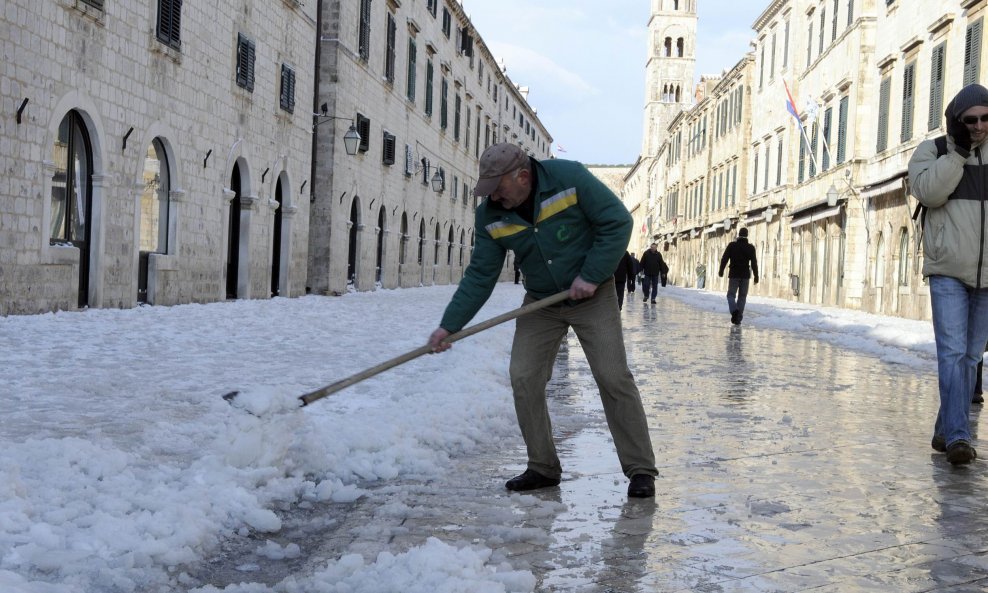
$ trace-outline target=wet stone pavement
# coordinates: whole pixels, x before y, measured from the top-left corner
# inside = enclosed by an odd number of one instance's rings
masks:
[[[903,367],[795,332],[759,327],[757,313],[748,313],[742,327],[732,327],[727,313],[703,311],[665,294],[655,306],[630,297],[623,313],[626,344],[647,412],[660,475],[655,500],[627,499],[627,480],[620,472],[586,360],[572,332],[560,355],[550,386],[552,412],[565,478],[559,487],[521,496],[504,491],[503,481],[525,468],[521,443],[506,443],[501,449],[454,460],[452,470],[439,480],[364,485],[372,492],[358,502],[317,510],[314,515],[289,512],[278,543],[300,542],[305,554],[291,563],[258,561],[246,575],[241,566],[225,575],[220,557],[208,580],[215,585],[246,580],[276,582],[347,553],[362,553],[369,561],[385,550],[397,553],[435,537],[452,544],[481,545],[495,550],[492,560],[535,573],[539,592],[664,592],[988,592],[988,464],[983,460],[956,469],[928,446],[937,401],[935,364],[929,371]],[[975,431],[980,406],[972,408]]]

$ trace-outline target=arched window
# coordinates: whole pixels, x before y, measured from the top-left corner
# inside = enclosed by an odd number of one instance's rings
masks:
[[[465,248],[465,234],[462,229],[460,234],[459,255],[459,264],[462,268],[463,264],[463,256]]]
[[[438,258],[440,242],[441,233],[441,229],[438,221],[435,228],[434,243],[434,255],[433,264],[438,265],[439,260]]]
[[[909,243],[908,232],[906,228],[902,227],[900,231],[899,251],[898,272],[898,286],[909,286]]]
[[[139,259],[138,280],[138,302],[147,302],[148,272],[148,259],[150,253],[168,253],[169,203],[169,167],[165,150],[161,140],[156,137],[148,147],[144,161],[142,194],[140,200]]]
[[[419,240],[417,261],[420,266],[424,264],[424,255],[425,233],[425,222],[423,219],[420,223],[419,236]]]
[[[664,41],[664,57],[672,57],[672,37],[666,37]]]
[[[675,99],[674,99],[676,103],[680,103],[681,101],[681,87],[677,85],[675,88]]]
[[[451,224],[449,231],[448,237],[447,254],[447,265],[452,265],[452,260],[454,240],[454,232]]]
[[[407,253],[407,243],[409,239],[408,234],[408,222],[407,213],[403,213],[401,219],[399,243],[399,265],[406,263]]]
[[[678,38],[677,41],[677,57],[683,57],[684,55],[684,39],[682,38]]]
[[[386,209],[383,205],[379,211],[378,226],[378,231],[376,255],[376,281],[381,283],[383,268],[384,246],[385,231]]]

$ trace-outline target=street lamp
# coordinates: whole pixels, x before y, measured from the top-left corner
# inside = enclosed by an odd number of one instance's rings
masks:
[[[356,155],[359,146],[362,139],[356,127],[352,118],[333,116],[328,114],[327,106],[324,102],[322,106],[322,113],[313,113],[314,120],[316,120],[312,127],[312,131],[318,126],[328,121],[339,120],[344,120],[349,121],[351,125],[343,137],[343,141],[346,153],[351,156]]]
[[[443,189],[443,179],[437,168],[431,180],[431,185],[433,190],[437,193],[441,193]]]
[[[827,204],[830,208],[836,206],[839,197],[839,193],[834,184],[832,183],[826,194],[827,200]]]

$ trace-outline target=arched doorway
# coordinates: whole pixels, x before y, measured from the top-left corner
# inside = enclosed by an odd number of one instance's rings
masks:
[[[140,217],[138,283],[137,299],[139,303],[148,303],[148,270],[150,253],[168,253],[170,194],[170,172],[166,153],[162,140],[156,137],[148,147],[144,161],[143,188],[140,203]]]
[[[384,241],[385,216],[386,210],[383,205],[380,210],[377,225],[378,232],[377,235],[376,262],[376,282],[381,285],[383,278]]]
[[[74,110],[66,114],[59,126],[52,156],[54,164],[51,193],[50,239],[51,245],[71,245],[79,249],[79,270],[77,292],[77,304],[80,309],[89,305],[90,248],[92,232],[91,224],[92,206],[92,178],[93,158],[90,137],[80,114]]]
[[[284,177],[280,176],[277,183],[275,191],[275,200],[277,204],[274,215],[272,240],[273,244],[271,268],[271,297],[279,296],[280,292],[281,278],[282,239],[284,206],[283,197]]]
[[[240,255],[240,232],[241,228],[242,192],[241,174],[239,163],[235,163],[231,174],[230,189],[233,193],[229,208],[226,292],[226,299],[236,299],[238,295],[239,265]]]
[[[349,225],[348,256],[347,285],[356,285],[358,240],[359,218],[359,204],[357,198],[352,201]]]

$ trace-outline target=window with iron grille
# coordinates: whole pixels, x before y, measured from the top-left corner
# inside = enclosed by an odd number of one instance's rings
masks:
[[[394,135],[385,131],[383,132],[382,147],[382,163],[386,165],[393,165],[395,161],[396,139]]]
[[[369,149],[370,125],[370,119],[359,113],[356,114],[356,125],[358,133],[360,136],[360,143],[358,149],[361,152],[367,152]]]
[[[371,6],[371,0],[361,0],[360,15],[358,35],[358,52],[361,59],[365,61],[369,59],[370,47]]]
[[[247,91],[252,92],[254,88],[255,74],[255,43],[241,33],[238,33],[236,82],[238,86],[246,89]]]
[[[280,108],[290,113],[294,113],[295,99],[295,91],[296,77],[294,69],[285,64],[282,64],[281,71],[280,96]]]
[[[159,41],[177,50],[181,49],[180,30],[182,0],[159,0],[158,5],[158,19],[156,31],[156,36]]]
[[[388,11],[386,25],[386,38],[385,59],[384,70],[386,79],[389,83],[393,83],[395,78],[395,53],[396,31],[396,22],[393,14]]]

